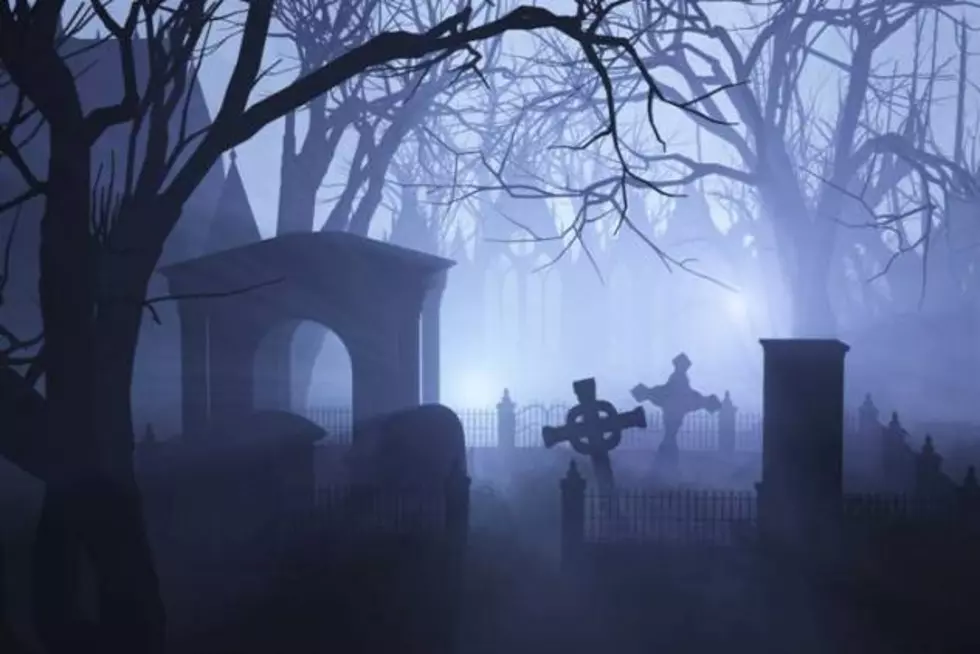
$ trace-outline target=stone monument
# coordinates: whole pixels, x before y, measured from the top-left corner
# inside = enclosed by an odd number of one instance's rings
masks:
[[[759,496],[759,525],[761,535],[772,543],[794,550],[808,550],[833,541],[843,503],[842,484],[844,397],[844,358],[849,346],[837,340],[795,339],[763,339],[761,343],[764,351],[763,446],[762,482],[757,485]]]

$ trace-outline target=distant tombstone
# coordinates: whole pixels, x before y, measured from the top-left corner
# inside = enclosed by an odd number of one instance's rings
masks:
[[[959,489],[959,493],[962,512],[970,524],[976,524],[979,516],[980,518],[980,484],[977,479],[975,466],[971,465],[968,468],[963,482]]]
[[[914,454],[908,442],[909,434],[902,425],[897,412],[893,412],[890,420],[887,426],[879,427],[881,442],[881,470],[882,480],[889,489],[905,492],[914,482]]]
[[[687,414],[700,410],[716,412],[723,406],[716,395],[705,396],[691,387],[688,372],[692,364],[686,354],[681,353],[672,360],[674,369],[665,384],[651,388],[641,384],[634,387],[631,392],[634,399],[638,402],[648,401],[661,409],[663,414],[664,436],[657,453],[658,464],[668,467],[675,467],[679,459],[678,433]]]
[[[926,435],[923,446],[916,458],[915,473],[915,489],[916,495],[923,498],[934,499],[944,491],[949,489],[948,478],[942,473],[942,456],[936,452],[931,435]]]

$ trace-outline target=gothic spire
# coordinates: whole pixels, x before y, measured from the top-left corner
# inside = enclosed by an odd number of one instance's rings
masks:
[[[231,249],[259,241],[261,237],[237,166],[236,155],[233,150],[230,154],[231,162],[211,226],[205,250],[211,252]]]
[[[429,221],[421,210],[415,189],[404,187],[401,194],[401,207],[394,219],[389,238],[392,243],[419,251],[438,255],[440,248],[439,237],[436,224]]]

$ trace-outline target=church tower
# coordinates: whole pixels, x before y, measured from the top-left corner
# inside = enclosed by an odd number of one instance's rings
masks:
[[[441,248],[437,224],[429,220],[420,207],[416,189],[404,187],[401,192],[401,203],[400,210],[394,218],[391,230],[387,240],[396,245],[433,255],[439,255]]]

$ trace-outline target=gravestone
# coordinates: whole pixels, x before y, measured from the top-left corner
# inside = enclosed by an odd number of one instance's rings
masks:
[[[545,446],[550,448],[562,442],[568,442],[576,453],[590,457],[598,486],[601,491],[608,492],[614,489],[614,480],[609,453],[621,443],[623,430],[632,427],[646,428],[645,415],[641,407],[620,414],[611,403],[597,398],[596,383],[594,377],[573,382],[573,389],[579,403],[568,411],[564,425],[559,427],[545,426],[542,430],[542,436]]]
[[[355,425],[356,436],[350,454],[349,463],[352,480],[356,483],[398,488],[442,487],[454,472],[466,473],[466,452],[464,428],[459,418],[452,409],[440,404],[428,404],[381,416]]]
[[[923,446],[915,459],[915,482],[914,491],[917,498],[932,501],[946,499],[954,493],[956,487],[947,475],[942,471],[943,458],[936,450],[931,436],[926,434]]]
[[[843,500],[842,491],[843,426],[844,414],[844,357],[849,347],[838,340],[794,339],[765,339],[761,341],[764,350],[763,451],[762,482],[758,484],[760,533],[770,542],[789,549],[809,553],[835,535]]]
[[[427,404],[357,424],[349,464],[354,485],[346,507],[348,526],[360,525],[362,519],[383,521],[364,532],[369,541],[357,541],[369,567],[378,567],[379,556],[388,572],[379,598],[371,610],[389,624],[388,633],[377,634],[387,643],[399,642],[405,651],[422,651],[447,654],[453,650],[461,600],[462,568],[469,526],[469,480],[466,475],[465,438],[463,426],[455,412],[440,404]],[[388,511],[395,506],[400,529],[390,530]],[[396,550],[390,550],[389,534],[395,536]],[[373,649],[384,649],[379,643]]]
[[[691,387],[688,372],[692,364],[686,354],[681,353],[672,360],[674,369],[665,384],[651,388],[639,383],[630,391],[637,402],[649,401],[662,410],[664,429],[664,436],[657,452],[657,465],[668,470],[676,468],[679,461],[678,433],[687,414],[701,410],[705,410],[715,413],[722,407],[721,403],[716,395],[705,396]]]
[[[878,425],[877,431],[880,460],[879,481],[884,490],[899,493],[911,492],[915,485],[916,454],[910,444],[910,433],[903,427],[897,412],[893,412],[887,426]]]
[[[465,432],[458,417],[449,407],[431,403],[354,425],[357,434],[348,457],[349,495],[341,499],[341,516],[348,532],[370,537],[391,532],[425,538],[448,539],[460,548],[464,547],[468,530],[469,484],[466,467]]]

